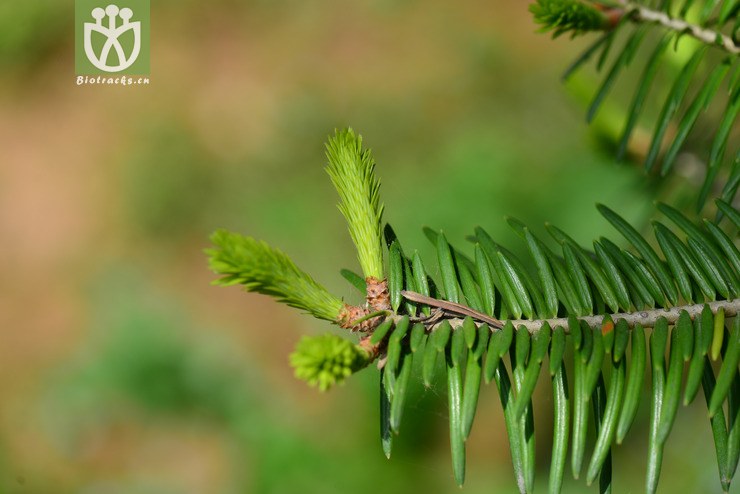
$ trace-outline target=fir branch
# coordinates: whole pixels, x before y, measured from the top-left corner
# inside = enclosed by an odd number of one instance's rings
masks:
[[[365,278],[383,279],[383,263],[381,225],[383,209],[379,194],[380,183],[375,175],[375,162],[370,151],[362,148],[362,138],[350,128],[336,132],[335,136],[329,139],[326,148],[328,163],[326,170],[340,197],[339,209],[347,220],[350,234],[356,247],[360,264]]]
[[[509,224],[525,242],[536,267],[536,279],[514,254],[494,241],[481,227],[475,230],[475,261],[448,244],[443,234],[428,235],[437,248],[437,268],[443,283],[433,283],[419,255],[407,259],[396,236],[391,234],[388,280],[377,280],[382,274],[380,219],[382,212],[372,158],[351,130],[340,132],[328,143],[329,173],[342,198],[340,208],[348,221],[366,278],[367,306],[346,306],[301,271],[283,253],[253,239],[223,231],[213,234],[214,249],[208,250],[211,268],[222,276],[215,284],[243,284],[248,290],[264,293],[363,335],[358,345],[331,334],[301,340],[289,359],[297,377],[324,391],[380,358],[381,437],[386,455],[390,455],[390,431],[398,433],[413,363],[420,357],[423,381],[429,386],[439,359],[444,359],[447,371],[453,468],[458,485],[464,481],[465,442],[473,423],[481,380],[496,382],[504,409],[515,472],[522,489],[530,493],[535,474],[533,420],[531,399],[546,356],[557,401],[569,400],[564,354],[573,359],[572,424],[574,475],[579,475],[587,441],[589,400],[594,404],[594,421],[599,437],[589,468],[589,481],[600,475],[604,486],[611,482],[611,464],[608,451],[615,428],[619,443],[628,432],[639,402],[646,360],[645,328],[652,328],[650,343],[654,402],[664,408],[654,409],[649,444],[651,455],[648,484],[651,493],[657,485],[663,445],[674,422],[679,401],[684,363],[690,361],[683,402],[691,403],[701,382],[705,387],[710,415],[717,414],[716,424],[725,426],[724,409],[740,417],[737,364],[740,357],[740,255],[735,244],[737,211],[730,205],[720,206],[734,221],[726,233],[717,222],[694,222],[664,204],[657,207],[688,236],[686,241],[656,221],[656,235],[664,260],[631,224],[603,205],[599,210],[635,250],[625,250],[605,238],[594,241],[592,252],[555,227],[547,228],[560,248],[553,250],[521,223],[510,218]],[[722,473],[728,465],[735,465],[740,447],[740,428],[733,425],[714,431],[723,486],[729,485],[733,472]],[[560,488],[565,458],[562,436],[552,456],[558,458],[551,485]],[[716,381],[709,361],[721,357],[722,363]],[[602,368],[611,367],[608,397]],[[725,330],[725,318],[734,318],[730,333]],[[508,352],[511,375],[502,359]],[[667,347],[669,367],[662,364]],[[553,318],[557,314],[568,314],[569,318]]]
[[[573,37],[592,31],[608,31],[617,27],[623,18],[635,24],[655,24],[678,34],[687,34],[707,45],[719,47],[731,54],[740,54],[740,47],[731,37],[716,30],[690,23],[683,19],[671,17],[668,13],[650,8],[641,4],[624,0],[617,0],[613,2],[598,2],[587,0],[538,0],[529,7],[536,22],[542,25],[541,32],[553,30],[553,39],[565,33],[571,33]]]
[[[680,34],[685,33],[710,46],[717,46],[732,54],[740,54],[740,47],[735,43],[731,37],[720,32],[693,24],[681,19],[670,17],[667,13],[651,9],[642,5],[630,2],[620,1],[625,15],[629,15],[632,21],[638,23],[654,23],[659,25],[666,29]]]
[[[589,316],[581,316],[576,318],[592,328],[601,328],[605,320],[617,321],[624,320],[631,329],[638,324],[644,328],[652,328],[659,318],[665,318],[669,324],[673,325],[677,322],[682,311],[686,311],[692,319],[700,315],[705,305],[709,307],[711,312],[716,315],[721,309],[726,317],[733,317],[740,312],[740,298],[735,299],[665,308],[607,314],[600,314]],[[490,317],[475,317],[473,308],[461,307],[466,310],[466,314],[474,320],[478,326],[485,324],[494,332],[499,330],[504,323],[511,322],[515,328],[524,327],[531,333],[536,333],[546,326],[553,328],[560,326],[568,333],[568,318],[530,319],[520,319],[504,321],[500,321],[495,325],[491,324]],[[453,330],[461,328],[465,319],[458,315],[463,311],[458,308],[452,310],[448,308],[450,302],[424,297],[423,304],[438,307],[441,312],[427,319],[432,324],[427,324],[427,331],[434,331],[443,323],[449,323]],[[412,301],[420,300],[419,294],[411,292],[403,292],[403,296]]]
[[[322,286],[313,280],[310,275],[298,268],[286,254],[262,241],[223,230],[218,230],[210,238],[216,248],[206,250],[209,260],[210,269],[221,276],[214,284],[224,286],[239,284],[244,285],[247,291],[260,293],[274,297],[279,301],[293,307],[305,310],[315,317],[335,322],[344,308],[343,301],[332,295]]]
[[[542,25],[540,31],[545,32],[552,30],[554,39],[567,32],[571,32],[571,38],[589,32],[609,29],[613,25],[608,15],[591,2],[578,0],[538,0],[528,7],[536,22]]]

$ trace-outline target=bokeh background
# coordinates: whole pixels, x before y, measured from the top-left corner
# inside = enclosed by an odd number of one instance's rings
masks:
[[[449,463],[444,383],[425,390],[417,378],[391,461],[383,457],[378,437],[377,372],[370,368],[325,395],[295,380],[286,360],[299,336],[333,329],[260,296],[212,286],[203,251],[213,230],[224,227],[265,239],[285,251],[333,292],[355,301],[358,297],[337,272],[344,267],[356,269],[355,256],[324,169],[323,142],[335,128],[352,125],[375,151],[388,220],[406,247],[432,252],[420,227],[443,229],[454,244],[467,249],[464,236],[479,224],[518,253],[522,248],[503,219],[514,215],[544,234],[543,223],[550,220],[584,243],[604,233],[617,238],[592,205],[603,201],[638,225],[647,225],[657,189],[632,164],[617,165],[606,148],[620,105],[612,102],[590,130],[583,122],[583,101],[596,78],[586,71],[565,88],[558,75],[584,44],[537,35],[525,2],[512,0],[210,1],[152,1],[151,86],[79,87],[74,84],[74,2],[4,0],[0,8],[0,493],[349,493],[456,492]],[[665,453],[661,492],[713,492],[719,489],[708,422],[701,404],[681,413]],[[494,388],[484,389],[469,447],[466,493],[515,491],[500,405]],[[643,404],[634,433],[614,454],[617,492],[642,492],[648,408]],[[539,489],[546,487],[551,423],[549,383],[543,376],[536,400]],[[681,197],[680,179],[659,193]],[[565,492],[589,491],[582,482],[568,481]]]

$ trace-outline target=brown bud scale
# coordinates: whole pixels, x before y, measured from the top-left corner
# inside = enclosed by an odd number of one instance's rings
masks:
[[[366,289],[368,306],[375,311],[391,311],[390,297],[388,289],[388,285],[386,280],[380,280],[374,277],[366,277]]]

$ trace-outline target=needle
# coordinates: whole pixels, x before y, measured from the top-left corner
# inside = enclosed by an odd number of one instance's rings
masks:
[[[436,307],[448,312],[465,316],[469,316],[488,325],[499,329],[503,327],[503,322],[473,309],[457,303],[432,298],[416,292],[408,291],[401,291],[401,295],[405,298],[413,302],[419,303],[433,307]]]

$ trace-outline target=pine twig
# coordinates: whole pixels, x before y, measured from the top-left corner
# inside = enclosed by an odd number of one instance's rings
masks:
[[[722,308],[726,317],[732,317],[740,313],[740,297],[736,299],[689,305],[629,312],[616,313],[608,315],[614,323],[623,318],[630,328],[638,324],[647,328],[653,327],[658,318],[664,317],[670,325],[677,322],[681,312],[685,310],[693,320],[699,315],[707,304],[714,315]],[[494,331],[503,327],[503,322],[462,305],[432,298],[413,292],[403,291],[402,295],[409,300],[434,307],[442,311],[442,317],[436,317],[430,329],[435,329],[443,320],[448,322],[454,329],[461,327],[464,319],[458,316],[470,316],[479,324],[487,324]],[[530,333],[538,332],[546,323],[552,328],[559,326],[563,327],[568,333],[568,318],[553,318],[536,320],[522,319],[511,321],[515,328],[522,326],[526,327]],[[592,328],[601,327],[607,315],[595,315],[577,318]]]
[[[706,44],[717,46],[732,54],[740,54],[740,46],[735,44],[732,38],[718,31],[701,27],[687,22],[683,20],[670,17],[667,13],[659,11],[652,10],[644,6],[629,2],[622,1],[618,2],[623,6],[624,11],[624,15],[628,15],[632,21],[640,23],[653,23],[658,24],[669,30],[687,34]]]

